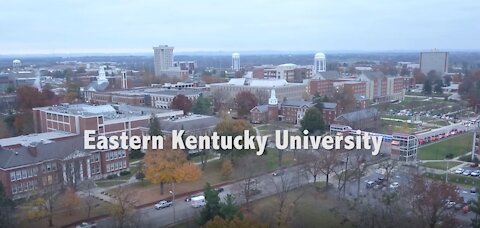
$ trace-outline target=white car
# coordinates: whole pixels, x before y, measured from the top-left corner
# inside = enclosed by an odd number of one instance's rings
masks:
[[[465,169],[459,168],[455,170],[454,173],[457,174],[461,174],[465,171],[463,170]]]
[[[474,172],[473,170],[470,174],[470,175],[475,177],[480,175],[480,171],[476,170]]]
[[[469,170],[465,170],[463,173],[464,176],[469,176],[471,172]]]
[[[392,189],[395,189],[399,187],[399,183],[398,182],[395,182],[391,183],[389,187]]]
[[[170,201],[163,200],[159,202],[160,203],[155,204],[155,209],[158,209],[156,210],[172,206],[172,202]]]

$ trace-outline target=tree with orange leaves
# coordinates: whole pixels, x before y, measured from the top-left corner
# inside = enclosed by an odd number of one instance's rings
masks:
[[[199,167],[188,161],[184,151],[180,150],[173,150],[168,142],[172,140],[167,139],[165,143],[164,149],[158,150],[148,150],[144,159],[145,165],[145,178],[153,184],[160,184],[162,195],[164,192],[163,183],[171,183],[173,184],[183,182],[188,182],[198,180],[202,173]]]

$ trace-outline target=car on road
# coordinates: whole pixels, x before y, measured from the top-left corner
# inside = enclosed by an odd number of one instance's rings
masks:
[[[395,182],[391,183],[389,187],[392,189],[395,189],[399,187],[400,186],[398,182]]]
[[[76,226],[76,228],[96,228],[96,223],[90,223],[85,222],[81,223],[82,224]]]
[[[215,189],[218,193],[220,193],[224,191],[224,188],[223,187],[220,187]]]
[[[367,190],[368,189],[372,188],[376,185],[374,181],[367,181],[366,186]]]
[[[191,198],[191,203],[192,207],[197,208],[202,207],[206,205],[206,201],[204,196],[202,195],[194,197]]]
[[[157,209],[157,210],[172,206],[174,204],[171,201],[163,200],[153,206]]]
[[[454,173],[457,174],[462,174],[465,170],[461,168],[459,168],[455,170]]]
[[[190,202],[193,197],[196,197],[201,195],[203,194],[190,194],[192,195],[188,195],[185,199],[184,201],[186,202]]]
[[[448,200],[445,204],[445,207],[448,209],[452,208],[457,204],[453,201]]]
[[[467,176],[469,176],[471,172],[469,170],[465,170],[462,174],[462,175]]]
[[[477,191],[477,189],[475,188],[471,188],[470,191],[470,193],[476,193]]]
[[[272,176],[280,176],[284,175],[285,171],[282,169],[280,170],[278,170],[272,173]]]

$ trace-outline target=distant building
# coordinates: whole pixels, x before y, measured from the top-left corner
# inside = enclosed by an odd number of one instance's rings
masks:
[[[173,47],[166,45],[160,45],[157,47],[153,47],[154,53],[154,66],[155,76],[159,77],[160,76],[164,76],[183,77],[188,76],[188,71],[186,70],[181,70],[180,67],[174,67],[173,54],[174,47]]]
[[[176,96],[181,94],[186,96],[193,104],[200,95],[207,93],[206,91],[201,89],[193,88],[191,83],[178,83],[176,84],[166,84],[159,88],[151,87],[117,91],[101,92],[92,92],[87,100],[96,104],[120,104],[136,106],[144,106],[165,109],[169,109],[174,98]]]
[[[421,52],[420,55],[420,69],[423,74],[427,75],[430,71],[434,71],[440,76],[442,76],[448,72],[448,52],[443,52],[433,50],[435,51],[425,52]]]
[[[357,111],[346,113],[344,113],[340,115],[334,120],[334,124],[351,126],[353,129],[368,130],[376,128],[378,126],[380,118],[380,114],[376,108],[366,108],[368,109],[364,109]]]
[[[279,121],[294,124],[300,124],[300,122],[303,118],[306,111],[315,105],[310,101],[306,101],[298,99],[292,100],[288,100],[280,102],[276,99],[276,95],[275,90],[272,90],[268,105],[260,105],[253,108],[250,112],[250,121],[253,123],[273,123]],[[323,102],[323,119],[326,124],[331,124],[338,114],[337,107],[336,103]]]
[[[282,64],[277,66],[270,65],[262,66],[258,66],[253,69],[252,73],[252,77],[258,79],[283,79],[288,82],[297,83],[302,83],[306,79],[312,78],[312,70],[311,66],[301,66],[290,63],[286,64]]]
[[[173,63],[173,67],[177,67],[181,70],[186,71],[188,71],[188,74],[192,75],[195,74],[197,66],[197,65],[196,61],[176,61]]]
[[[302,99],[306,91],[306,84],[300,83],[289,83],[283,79],[270,79],[238,78],[233,78],[235,79],[230,79],[230,81],[226,83],[215,83],[209,85],[212,95],[216,94],[217,92],[221,92],[227,96],[233,98],[240,92],[244,91],[248,91],[254,94],[260,93],[264,93],[269,94],[272,89],[275,89],[276,93],[276,97],[280,100],[289,99]]]
[[[77,104],[73,105],[63,104],[63,105],[35,108],[33,110],[34,128],[37,133],[53,131],[57,130],[70,132],[78,134],[83,134],[85,130],[94,130],[100,135],[121,135],[124,131],[128,136],[141,135],[140,128],[149,126],[150,119],[152,114],[161,119],[174,117],[183,116],[183,111],[175,110],[168,110],[125,105],[100,105],[96,106],[84,104]]]
[[[239,71],[240,69],[240,54],[238,53],[233,53],[232,56],[232,70],[235,71]]]
[[[30,143],[26,143],[16,144],[17,137],[1,139],[0,143],[10,145],[9,147],[0,146],[0,180],[5,187],[6,194],[14,199],[25,198],[37,194],[53,191],[57,191],[66,186],[76,186],[86,180],[106,178],[109,175],[119,175],[120,171],[128,170],[129,166],[128,157],[125,150],[109,150],[103,151],[85,150],[83,146],[83,137],[57,133],[53,136],[50,132],[36,135],[31,135],[32,139]],[[49,138],[36,141],[32,138],[40,138],[44,135]],[[23,140],[28,140],[29,136],[21,136]]]

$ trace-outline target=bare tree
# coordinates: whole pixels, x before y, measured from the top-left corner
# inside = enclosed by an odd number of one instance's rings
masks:
[[[363,177],[364,176],[367,169],[366,161],[365,156],[362,152],[364,151],[355,151],[354,154],[352,163],[353,173],[355,179],[357,183],[357,197],[361,196],[360,195],[360,191],[361,177]]]
[[[388,184],[390,180],[393,170],[396,166],[397,165],[397,161],[395,160],[386,160],[388,161],[381,162],[379,165],[379,169],[381,169],[383,173],[386,183]]]
[[[301,169],[295,169],[293,174],[286,174],[280,175],[276,177],[272,177],[272,182],[275,187],[276,191],[276,195],[275,196],[276,200],[274,206],[276,211],[275,218],[275,227],[288,227],[291,220],[295,211],[297,205],[297,201],[304,195],[305,189],[301,187],[300,180],[304,177]],[[300,188],[301,191],[293,196],[290,194],[291,197],[289,197],[289,193],[293,190]]]
[[[445,207],[446,199],[457,203],[461,199],[456,190],[457,186],[444,182],[439,182],[435,181],[431,182],[427,181],[424,176],[416,175],[411,180],[409,192],[410,192],[411,207],[412,211],[421,221],[424,227],[428,227],[433,228],[437,226],[440,221],[442,221],[442,227],[454,227],[456,223],[455,215],[450,211],[448,211],[446,205]]]
[[[260,189],[259,191],[257,184],[258,186],[257,180],[253,178],[257,169],[258,169],[259,165],[259,159],[255,156],[247,155],[242,158],[239,163],[240,167],[244,168],[242,169],[243,173],[242,174],[244,181],[239,183],[241,191],[244,197],[246,209],[249,210],[249,203],[251,199],[251,197],[255,195],[260,193]]]
[[[94,182],[90,180],[89,180],[85,182],[86,188],[86,192],[87,194],[85,198],[84,197],[84,202],[86,206],[87,210],[87,219],[89,219],[91,215],[91,212],[94,206],[95,202],[94,198],[93,197],[92,191],[94,187]]]
[[[330,175],[333,173],[338,164],[338,156],[336,151],[320,150],[311,150],[310,152],[304,155],[305,163],[304,167],[306,172],[312,175],[314,179],[314,183],[316,183],[318,175],[323,174],[326,178],[326,188],[328,188]]]
[[[113,190],[113,195],[114,201],[110,207],[110,213],[114,221],[116,227],[130,227],[134,226],[135,222],[134,209],[134,195],[132,192],[128,192],[124,187],[119,187]]]

